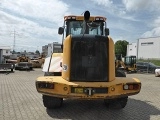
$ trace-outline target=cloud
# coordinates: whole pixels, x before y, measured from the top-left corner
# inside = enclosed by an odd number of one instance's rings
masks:
[[[150,31],[148,31],[141,35],[143,36],[140,36],[144,38],[151,37],[156,37],[160,36],[160,27],[156,27],[158,28],[155,28]]]
[[[160,7],[160,1],[158,0],[122,0],[123,4],[124,4],[127,11],[139,11],[143,10],[152,11],[157,11],[157,13],[160,9],[159,5]]]
[[[4,0],[6,1],[1,3],[1,8],[9,11],[13,13],[13,14],[20,15],[24,17],[29,17],[41,20],[45,20],[58,23],[56,22],[62,21],[61,18],[66,14],[69,7],[68,5],[58,0],[15,0],[17,1],[9,0]]]
[[[20,18],[13,16],[9,14],[7,14],[4,12],[0,11],[0,16],[2,16],[2,19],[0,19],[0,29],[1,31],[5,31],[9,33],[10,32],[12,31],[12,34],[15,28],[16,32],[24,33],[26,37],[27,36],[30,37],[35,36],[33,37],[38,36],[49,36],[53,37],[54,36],[53,33],[57,32],[57,27],[56,29],[54,28],[49,28],[40,26],[38,23],[28,20],[24,18]]]
[[[160,26],[160,16],[156,18],[153,22],[153,26],[155,27]]]
[[[113,16],[119,18],[132,21],[137,21],[139,20],[135,19],[133,15],[127,14],[125,7],[122,3],[116,3],[115,1],[115,3],[111,0],[90,0],[94,2],[94,4],[99,4],[97,5],[104,7],[99,9],[104,9],[105,12],[108,13]]]
[[[106,7],[110,7],[113,6],[113,2],[109,0],[90,0],[99,5],[102,5]]]
[[[33,0],[35,1],[29,0],[15,0],[17,1],[9,0],[2,0],[2,2],[0,2],[0,43],[3,43],[3,45],[9,45],[13,46],[13,35],[14,29],[16,34],[15,33],[16,41],[16,48],[18,49],[21,47],[27,47],[34,49],[38,46],[42,46],[52,42],[57,41],[61,42],[61,36],[58,35],[58,27],[63,25],[63,16],[67,14],[71,14],[68,12],[69,6],[61,1],[57,0]]]
[[[144,38],[149,37],[155,37],[160,36],[160,16],[159,16],[151,22],[150,23],[148,26],[152,29],[148,31],[147,30],[144,34],[143,33],[141,37],[146,37]]]
[[[159,16],[160,5],[160,1],[158,0],[151,0],[153,1],[149,0],[122,0],[123,3],[126,9],[126,12],[129,12],[132,13],[134,12],[140,15],[137,17],[141,17],[141,22],[145,23],[146,26],[144,27],[149,27],[146,29],[150,29],[143,33],[140,37],[145,37],[143,38],[150,37],[155,37],[160,36],[160,17],[155,18],[158,14]]]

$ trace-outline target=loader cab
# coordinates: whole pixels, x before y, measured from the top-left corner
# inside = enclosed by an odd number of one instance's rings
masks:
[[[116,54],[115,56],[115,60],[123,61],[122,60],[122,55],[120,54]]]
[[[93,17],[91,16],[88,21],[84,22],[84,17],[82,16],[65,16],[64,19],[64,23],[63,27],[59,27],[58,34],[63,34],[63,38],[61,39],[63,39],[69,35],[80,35],[84,34],[95,35],[108,36],[109,34],[109,30],[110,29],[106,28],[106,19],[105,17],[101,17],[97,16],[98,17]]]
[[[124,61],[125,65],[128,66],[132,67],[136,67],[136,56],[125,56]]]
[[[58,33],[63,35],[62,39],[63,43],[62,48],[63,46],[63,52],[62,73],[62,78],[63,78],[70,81],[85,82],[97,82],[95,81],[103,82],[107,82],[111,81],[115,79],[115,75],[114,60],[114,48],[114,43],[112,39],[108,36],[110,30],[106,28],[106,19],[105,17],[97,16],[91,16],[87,18],[84,14],[84,16],[65,16],[64,19],[64,26],[59,28]]]

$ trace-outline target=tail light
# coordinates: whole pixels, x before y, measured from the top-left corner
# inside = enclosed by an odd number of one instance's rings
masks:
[[[54,84],[52,83],[39,82],[38,84],[37,82],[37,87],[40,88],[53,89],[54,89]]]
[[[138,90],[140,87],[140,85],[138,84],[125,84],[123,87],[124,90]]]

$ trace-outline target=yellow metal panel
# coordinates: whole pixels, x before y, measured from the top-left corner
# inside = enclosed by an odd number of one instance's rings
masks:
[[[63,54],[64,53],[54,53],[53,52],[52,57],[57,57],[61,56],[62,58]]]
[[[65,80],[61,77],[46,77],[42,76],[44,77],[40,77],[37,79],[37,83],[40,82],[53,83],[54,85],[54,89],[37,88],[38,92],[42,93],[43,94],[59,97],[66,98],[73,98],[88,99],[111,98],[121,97],[125,95],[126,96],[133,95],[139,93],[139,92],[141,88],[141,83],[138,79],[134,78],[128,78],[116,77],[114,81],[108,82],[70,82]],[[108,88],[108,92],[106,93],[98,94],[96,93],[90,96],[84,93],[71,93],[71,87],[78,87],[91,88],[95,88],[100,87],[98,88],[104,87]],[[140,85],[139,89],[135,90],[123,90],[123,85],[126,84],[135,84],[135,83]]]
[[[69,80],[70,78],[70,64],[71,50],[71,36],[70,35],[68,36],[67,37],[64,41],[63,46],[64,46],[63,49],[63,56],[64,56],[66,57],[63,57],[62,68],[62,76],[65,80]]]
[[[68,18],[75,17],[76,17],[76,21],[77,20],[83,21],[84,20],[84,16],[80,16],[70,15],[69,16],[65,16],[64,18],[65,22]],[[104,21],[106,21],[106,18],[102,16],[90,16],[89,20],[91,21],[95,21],[96,18],[103,18]]]
[[[45,93],[49,93],[50,95],[53,94],[57,94],[57,93],[61,95],[65,95],[69,94],[70,89],[69,88],[68,86],[61,84],[54,84],[54,89],[46,89],[42,88],[44,89],[39,89],[40,91],[44,91]],[[64,87],[68,89],[66,90],[64,90]]]
[[[49,76],[51,77],[47,76],[49,77],[45,76],[41,76],[43,77],[38,77],[37,80],[37,82],[42,81],[47,82],[51,82],[55,83],[68,85],[73,86],[77,86],[86,87],[84,86],[93,87],[107,87],[121,84],[132,83],[140,83],[140,81],[138,79],[134,78],[118,77],[114,78],[116,79],[110,82],[70,82],[64,79],[60,76]]]
[[[108,37],[109,41],[109,81],[113,81],[115,78],[115,59],[114,54],[115,56],[114,49],[114,43],[111,37]]]

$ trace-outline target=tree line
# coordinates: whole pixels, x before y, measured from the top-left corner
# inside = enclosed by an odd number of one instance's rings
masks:
[[[115,42],[115,54],[121,54],[123,58],[125,55],[126,57],[127,49],[127,45],[130,43],[125,40],[119,40]]]

